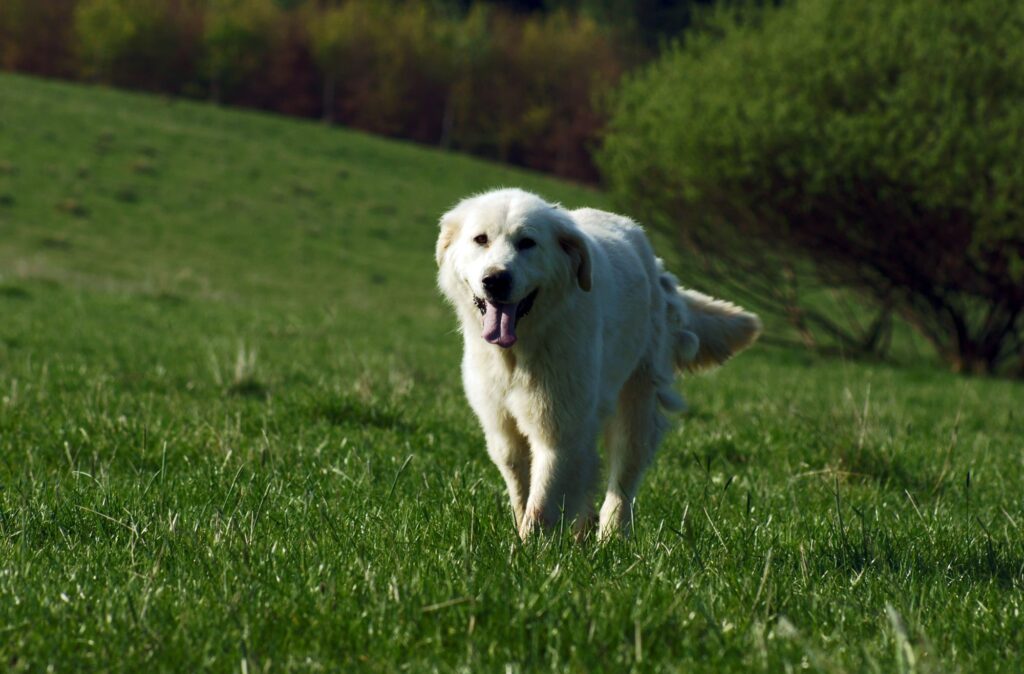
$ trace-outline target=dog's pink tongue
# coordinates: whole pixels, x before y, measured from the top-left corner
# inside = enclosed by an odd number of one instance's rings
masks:
[[[488,343],[495,344],[503,348],[509,348],[516,342],[515,323],[517,304],[497,304],[487,301],[483,324],[483,337]]]

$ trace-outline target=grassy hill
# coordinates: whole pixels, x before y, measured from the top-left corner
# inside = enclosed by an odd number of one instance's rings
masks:
[[[577,546],[565,537],[520,546],[515,537],[500,478],[483,451],[481,435],[461,395],[455,322],[434,289],[433,247],[437,216],[463,195],[497,185],[520,185],[572,206],[604,204],[603,195],[527,173],[315,125],[250,113],[0,75],[0,662],[12,670],[336,671],[340,670],[595,671],[1020,671],[1024,649],[1024,418],[1020,383],[964,379],[925,369],[891,369],[756,347],[717,373],[683,382],[692,410],[670,434],[639,496],[636,535],[628,541]]]

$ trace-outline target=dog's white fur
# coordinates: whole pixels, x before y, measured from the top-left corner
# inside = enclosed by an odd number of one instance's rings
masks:
[[[754,341],[762,328],[757,317],[733,305],[681,287],[655,256],[642,228],[624,216],[593,209],[567,211],[521,189],[501,189],[466,198],[442,217],[436,251],[440,288],[457,313],[464,336],[463,380],[467,397],[485,432],[488,453],[504,476],[520,536],[570,521],[582,536],[593,521],[592,493],[598,478],[597,442],[602,430],[608,466],[607,488],[599,519],[600,537],[630,530],[633,502],[643,472],[652,458],[667,423],[661,410],[682,410],[683,401],[673,388],[675,370],[696,370],[719,364]],[[507,307],[538,291],[532,309],[514,327],[508,349],[482,338],[481,299],[489,298],[482,279],[501,271],[512,275]],[[536,243],[530,248],[521,242],[526,236]]]

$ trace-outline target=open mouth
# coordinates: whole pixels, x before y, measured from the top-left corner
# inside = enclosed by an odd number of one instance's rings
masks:
[[[534,291],[517,303],[497,303],[474,296],[474,301],[483,318],[483,338],[489,343],[497,345],[503,348],[509,348],[517,341],[516,328],[519,321],[530,312],[540,289]]]

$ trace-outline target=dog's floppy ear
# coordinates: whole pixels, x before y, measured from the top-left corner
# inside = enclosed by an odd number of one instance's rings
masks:
[[[754,342],[761,332],[762,324],[758,317],[731,303],[713,298],[693,290],[679,288],[677,292],[687,307],[684,329],[678,337],[677,358],[681,367],[693,371],[718,366]]]
[[[578,284],[583,291],[590,292],[592,285],[592,275],[591,256],[588,244],[572,219],[566,214],[557,211],[559,218],[558,237],[559,245],[571,258]]]
[[[443,215],[440,221],[440,231],[435,250],[435,258],[439,268],[442,264],[445,254],[457,235],[461,227],[461,219],[456,216],[456,212],[454,209]]]
[[[582,236],[578,231],[562,232],[559,238],[559,243],[562,248],[571,258],[579,287],[588,293],[592,286],[592,277],[591,258],[588,245]]]

